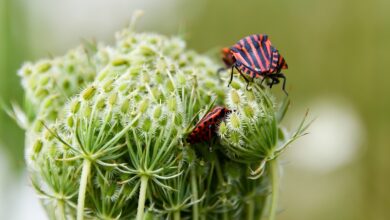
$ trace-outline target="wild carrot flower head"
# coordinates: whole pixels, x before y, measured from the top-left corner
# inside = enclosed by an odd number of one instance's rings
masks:
[[[227,72],[220,75],[215,74],[219,65],[208,57],[187,49],[184,41],[176,37],[168,37],[152,33],[136,33],[130,27],[116,33],[116,43],[112,46],[92,43],[77,48],[60,57],[25,63],[19,71],[26,98],[26,159],[34,188],[40,195],[50,218],[55,219],[77,218],[120,219],[151,217],[171,218],[180,216],[197,219],[201,216],[216,218],[231,216],[238,218],[245,216],[259,216],[266,205],[265,197],[269,184],[268,177],[252,171],[253,163],[263,168],[268,161],[275,159],[288,143],[300,135],[305,128],[302,124],[292,139],[286,139],[280,135],[279,116],[287,108],[277,108],[269,93],[254,84],[248,91],[244,82],[236,77],[229,88],[224,81],[229,77]],[[226,106],[231,112],[217,124],[212,142],[191,146],[185,140],[196,124],[215,105]],[[258,208],[244,208],[256,201]],[[215,147],[213,152],[208,150],[211,145]],[[254,181],[247,178],[257,176]]]

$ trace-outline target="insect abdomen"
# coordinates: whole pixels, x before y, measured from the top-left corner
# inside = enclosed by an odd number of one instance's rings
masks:
[[[226,114],[231,111],[223,107],[218,106],[214,108],[201,119],[190,134],[187,139],[187,142],[193,144],[201,142],[207,142],[211,140],[216,134],[216,129],[219,123],[224,119],[226,115]]]

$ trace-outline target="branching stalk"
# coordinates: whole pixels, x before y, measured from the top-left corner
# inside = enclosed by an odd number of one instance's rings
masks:
[[[181,214],[179,210],[178,210],[174,212],[174,220],[180,220],[181,218]]]
[[[80,184],[78,197],[77,212],[77,220],[83,220],[84,218],[84,211],[85,199],[86,189],[91,168],[91,161],[87,159],[84,159],[82,171]]]
[[[195,165],[191,167],[191,184],[193,200],[194,201],[198,201],[198,191],[196,177],[197,176],[196,172],[195,168],[196,169]],[[199,218],[199,210],[198,203],[196,202],[193,205],[192,210],[193,208],[193,220],[198,220]]]
[[[58,211],[57,216],[58,214],[57,218],[60,220],[66,220],[66,218],[65,205],[63,200],[59,200],[58,203]]]
[[[137,216],[136,219],[139,220],[143,220],[146,195],[147,186],[149,178],[146,176],[141,176],[141,183],[139,196],[137,212]]]
[[[247,220],[253,220],[254,218],[254,213],[255,215],[254,211],[256,209],[254,209],[255,207],[253,198],[252,200],[251,198],[248,202],[247,207]]]
[[[217,175],[219,182],[224,188],[225,182],[222,172],[219,162],[219,159],[216,155],[215,159],[215,163]],[[223,211],[222,216],[223,220],[227,220],[229,219],[228,214],[228,209],[227,211],[226,207],[224,203],[224,209],[225,207],[224,213]]]
[[[277,206],[279,193],[279,185],[278,166],[277,161],[278,160],[274,159],[270,161],[269,160],[270,166],[270,172],[272,184],[271,204],[269,214],[269,220],[274,220],[276,215],[277,210]]]

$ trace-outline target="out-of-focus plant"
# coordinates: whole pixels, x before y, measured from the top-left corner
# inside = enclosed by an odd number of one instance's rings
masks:
[[[302,123],[291,137],[281,127],[280,122],[287,110],[288,102],[278,105],[267,89],[262,88],[253,83],[251,90],[247,90],[245,83],[236,78],[229,88],[216,73],[219,65],[207,57],[185,48],[185,42],[178,38],[149,33],[135,33],[131,27],[123,30],[116,35],[116,45],[89,44],[70,51],[64,56],[25,64],[19,71],[25,93],[26,106],[24,112],[15,107],[13,115],[26,131],[26,159],[33,186],[41,198],[42,203],[51,219],[154,219],[158,218],[181,219],[259,219],[262,215],[274,220],[277,206],[278,176],[277,158],[289,143],[302,135],[307,126]],[[185,141],[195,124],[214,104],[225,105],[232,111],[220,125],[214,142],[191,146]],[[227,71],[222,79],[229,77]]]

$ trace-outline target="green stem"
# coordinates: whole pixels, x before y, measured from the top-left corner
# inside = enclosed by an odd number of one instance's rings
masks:
[[[269,161],[270,165],[271,178],[272,182],[272,186],[271,203],[269,214],[269,220],[274,220],[276,215],[277,209],[278,197],[279,191],[279,187],[278,168],[278,164],[275,158],[274,160]]]
[[[65,205],[63,200],[61,198],[58,202],[58,214],[57,219],[62,220],[66,220]]]
[[[141,176],[141,183],[139,196],[137,212],[137,216],[136,219],[139,220],[143,220],[146,195],[147,186],[149,178],[146,176]]]
[[[224,189],[225,185],[225,181],[222,173],[221,167],[219,163],[219,159],[217,155],[215,158],[215,163],[217,176],[219,181],[218,181]],[[228,220],[229,218],[228,214],[228,210],[225,205],[224,203],[225,209],[223,213],[222,212],[223,217],[223,220]],[[224,196],[226,196],[225,193]]]
[[[196,168],[195,164],[194,164],[191,169],[191,181],[193,201],[196,201],[198,200],[198,192],[196,176]],[[199,218],[199,211],[198,202],[194,203],[192,207],[193,211],[192,219],[194,220],[198,220]]]
[[[255,210],[254,201],[255,200],[251,199],[248,201],[247,208],[247,220],[253,220],[254,218],[254,213],[255,215],[254,210]]]
[[[174,220],[180,220],[181,218],[181,214],[179,210],[177,211],[175,211],[174,214]]]
[[[228,220],[229,219],[229,216],[228,216],[228,210],[227,209],[225,209],[225,211],[223,212],[223,220]],[[226,207],[225,207],[226,208]]]
[[[91,168],[91,161],[87,159],[85,159],[84,158],[82,171],[80,185],[79,190],[77,208],[77,220],[83,220],[84,216],[84,212],[85,198],[86,190],[89,176]]]

